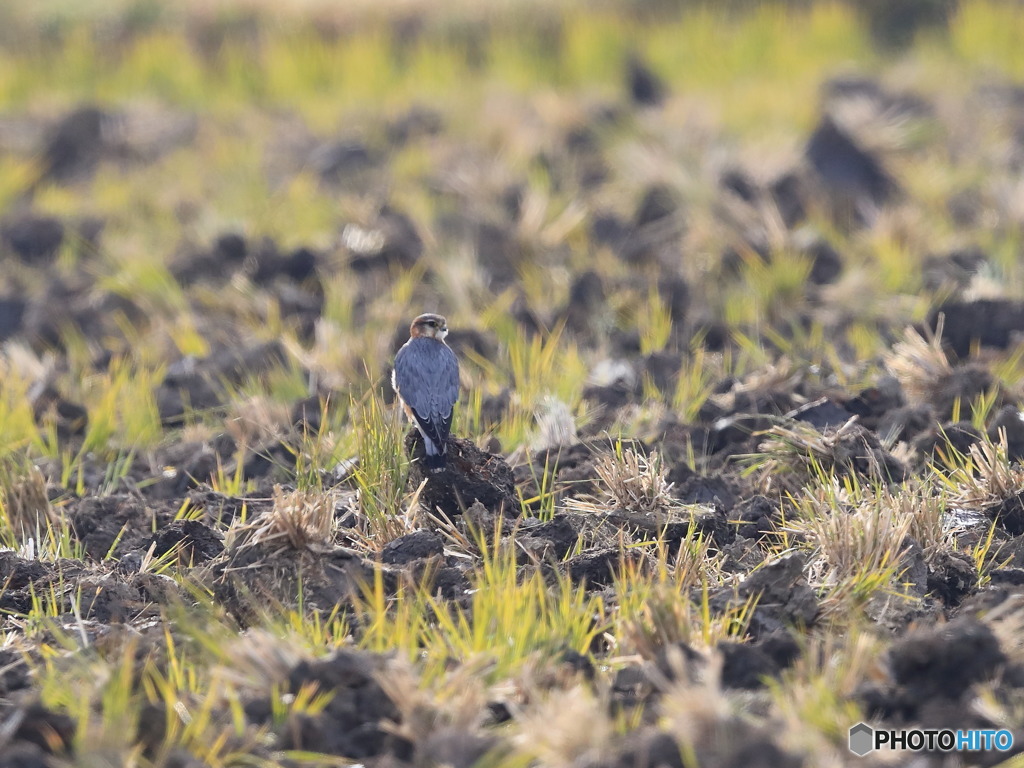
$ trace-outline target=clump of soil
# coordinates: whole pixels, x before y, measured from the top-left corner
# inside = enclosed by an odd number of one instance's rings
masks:
[[[394,726],[401,722],[399,709],[377,680],[385,669],[385,659],[374,655],[341,649],[324,658],[301,662],[289,671],[284,688],[286,693],[297,694],[306,687],[331,697],[327,706],[318,715],[296,714],[279,726],[279,744],[282,749],[306,750],[358,760],[389,754],[401,759],[409,759],[412,754],[412,744],[394,733]],[[265,699],[252,699],[246,703],[246,713],[253,722],[270,724],[272,717],[271,703]]]
[[[478,449],[471,441],[457,438],[449,438],[446,465],[441,471],[431,473],[423,463],[424,450],[421,435],[412,429],[405,439],[405,449],[413,461],[406,485],[412,490],[419,489],[419,504],[426,510],[440,510],[450,518],[460,515],[477,501],[492,512],[501,512],[508,516],[518,515],[520,506],[512,470],[502,458]]]

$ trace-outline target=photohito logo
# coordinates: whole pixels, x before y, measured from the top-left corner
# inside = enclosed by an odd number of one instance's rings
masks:
[[[980,729],[962,730],[940,729],[911,729],[905,730],[875,729],[861,721],[849,729],[849,750],[860,757],[880,749],[919,751],[923,750],[944,752],[961,751],[983,751],[987,750],[1008,751],[1013,745],[1013,734],[1007,730],[988,730]]]

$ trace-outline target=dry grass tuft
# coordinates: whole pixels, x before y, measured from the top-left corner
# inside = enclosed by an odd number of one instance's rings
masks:
[[[864,718],[855,701],[855,691],[864,681],[880,674],[880,661],[885,645],[877,633],[856,627],[849,632],[814,637],[790,669],[783,672],[779,680],[770,684],[769,688],[782,730],[782,742],[790,748],[814,754],[817,765],[849,765],[843,758],[849,755],[845,747],[849,725]]]
[[[921,546],[926,560],[931,561],[939,551],[953,545],[953,538],[957,530],[947,523],[947,500],[923,486],[916,484],[902,489],[895,493],[885,490],[879,491],[873,503],[892,509],[897,520],[909,520],[908,534]]]
[[[226,680],[255,691],[262,691],[287,681],[289,673],[299,662],[308,659],[300,644],[284,639],[265,629],[253,627],[231,642],[225,650],[225,656],[230,662],[217,667],[215,672]]]
[[[566,689],[551,691],[542,699],[523,711],[517,719],[518,729],[516,744],[521,751],[546,766],[576,765],[599,759],[610,746],[615,728],[607,713],[608,707],[588,684],[579,684]]]
[[[731,578],[722,569],[724,555],[714,551],[711,539],[691,529],[675,548],[661,541],[632,544],[628,552],[637,553],[647,550],[644,557],[623,558],[615,581],[616,605],[612,632],[618,653],[635,653],[646,659],[656,658],[665,648],[681,642],[693,647],[712,648],[719,642],[744,637],[754,606],[754,601],[731,605],[723,610],[712,610],[710,599],[711,592]]]
[[[330,551],[333,543],[335,496],[332,492],[305,490],[285,491],[280,485],[275,485],[273,491],[273,508],[251,522],[229,531],[233,536],[244,535],[248,544],[274,547],[281,551],[290,547],[295,550],[307,550],[315,553]]]
[[[490,699],[490,692],[484,680],[486,670],[491,661],[483,656],[453,667],[449,673],[425,684],[419,671],[406,660],[399,658],[389,659],[385,670],[376,676],[377,681],[401,712],[400,722],[393,726],[393,732],[421,745],[441,729],[451,729],[463,733],[469,733],[481,727],[488,716],[487,704]]]
[[[273,440],[278,440],[287,433],[291,419],[290,406],[286,403],[277,402],[267,396],[251,396],[243,400],[230,402],[227,407],[228,412],[224,421],[226,430],[234,439],[237,444],[256,445]]]
[[[676,737],[684,753],[692,757],[695,753],[713,745],[718,739],[722,738],[732,716],[733,707],[720,684],[722,660],[720,654],[711,654],[703,664],[695,665],[687,662],[678,648],[671,648],[667,660],[674,673],[674,680],[665,684],[661,707],[668,730]]]
[[[31,463],[21,466],[16,466],[7,460],[0,469],[0,525],[5,523],[18,543],[37,535],[58,523],[58,516],[50,504],[46,489],[46,481],[40,469]]]
[[[1024,487],[1024,467],[1009,460],[1008,449],[1005,432],[1001,432],[999,443],[989,441],[973,444],[965,461],[952,469],[946,481],[953,491],[951,501],[963,507],[984,507],[999,503],[1018,494]]]
[[[902,465],[886,455],[872,435],[857,423],[859,418],[855,416],[839,427],[821,432],[807,424],[796,422],[775,426],[764,433],[765,438],[758,448],[758,453],[745,457],[755,472],[755,483],[762,493],[773,494],[788,492],[794,494],[810,483],[827,483],[835,477],[859,476],[886,483],[903,474]]]
[[[355,549],[372,554],[378,552],[391,541],[407,534],[425,527],[426,522],[435,518],[421,509],[420,496],[426,484],[425,479],[416,490],[406,496],[403,506],[396,514],[374,517],[370,517],[361,508],[357,511],[355,524],[346,531],[346,536]],[[358,502],[362,491],[356,491],[356,507],[360,506]]]
[[[913,328],[907,328],[903,340],[895,344],[890,352],[884,356],[884,362],[889,371],[897,378],[912,403],[929,403],[935,394],[937,383],[952,373],[953,368],[942,348],[942,332],[944,324],[944,316],[940,315],[937,329],[926,337]]]
[[[663,511],[675,503],[671,493],[672,483],[667,482],[667,468],[662,462],[657,452],[645,456],[630,448],[622,448],[621,444],[617,444],[615,453],[602,455],[595,465],[595,470],[608,494],[609,502],[616,508],[639,514],[651,514]]]
[[[852,492],[833,481],[831,488],[821,487],[798,502],[799,517],[786,523],[784,530],[804,537],[813,552],[807,571],[809,583],[825,591],[824,607],[833,611],[848,610],[854,605],[862,604],[880,591],[892,588],[900,573],[903,555],[909,545],[908,540],[914,521],[900,504],[893,503],[892,495]]]

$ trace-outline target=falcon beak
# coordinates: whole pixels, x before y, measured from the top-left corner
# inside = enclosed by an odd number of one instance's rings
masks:
[[[440,340],[444,340],[448,334],[448,330],[446,326],[439,329],[438,334]]]

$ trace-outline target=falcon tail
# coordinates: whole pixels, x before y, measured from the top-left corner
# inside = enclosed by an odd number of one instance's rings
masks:
[[[446,455],[442,454],[432,455],[427,454],[424,458],[424,466],[432,473],[437,473],[443,471],[447,463]]]
[[[424,466],[432,473],[436,473],[442,471],[445,467],[447,462],[446,451],[446,447],[444,444],[440,445],[427,435],[421,430],[425,449],[424,462]]]

